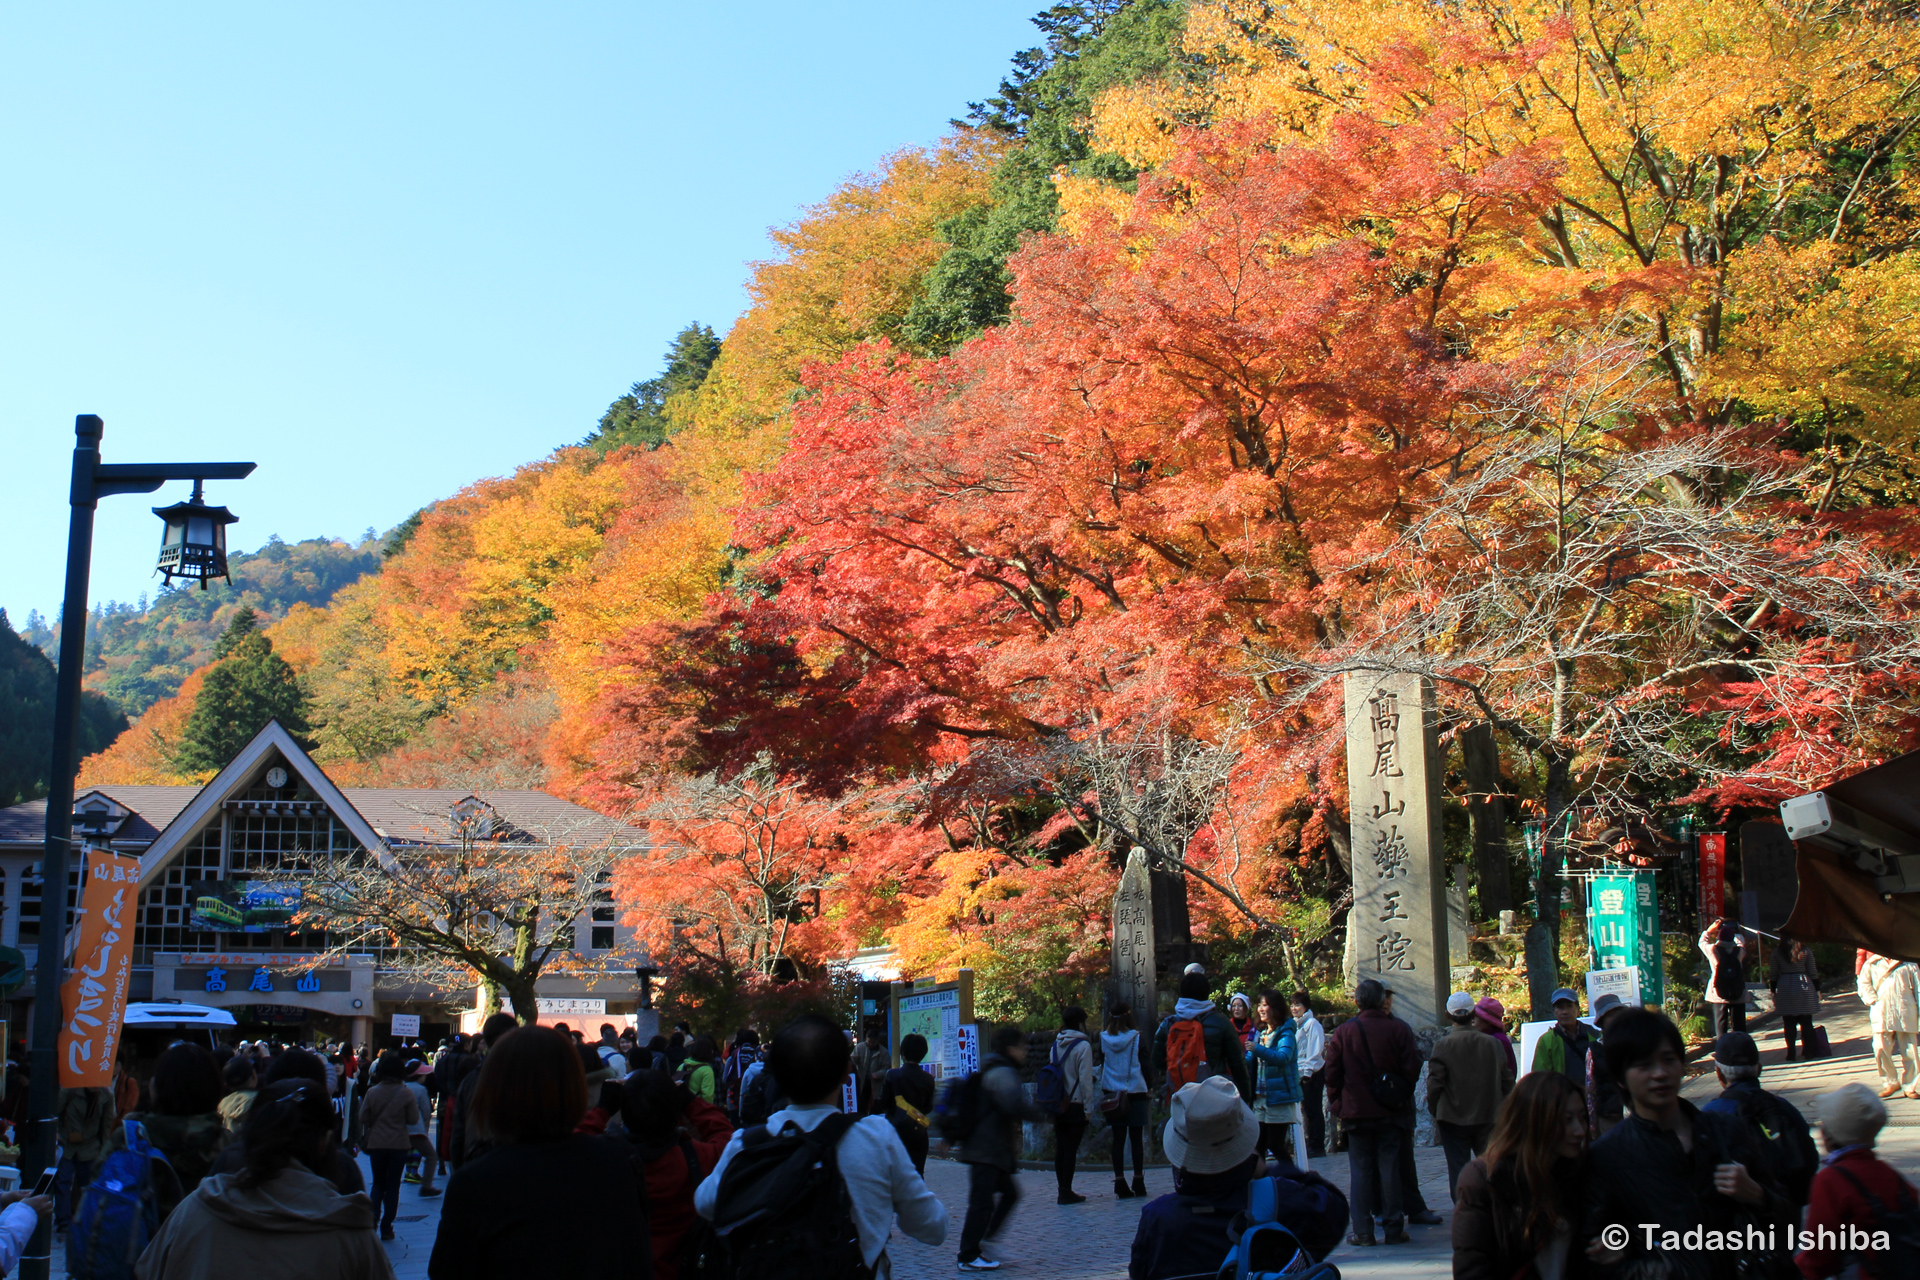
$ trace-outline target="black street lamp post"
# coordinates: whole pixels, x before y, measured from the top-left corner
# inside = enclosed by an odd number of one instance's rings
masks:
[[[105,464],[100,461],[101,417],[81,414],[76,419],[70,493],[70,529],[64,593],[42,877],[41,919],[36,968],[27,1124],[22,1147],[23,1185],[31,1186],[55,1162],[55,1113],[59,1096],[57,1039],[63,1017],[60,1000],[65,951],[77,736],[94,514],[98,499],[119,494],[151,493],[169,480],[194,480],[195,490],[191,503],[156,511],[168,523],[160,560],[170,576],[205,577],[225,575],[224,526],[232,517],[223,509],[200,506],[200,482],[209,479],[243,479],[255,469],[255,463]],[[22,1280],[47,1280],[50,1263],[51,1224],[41,1221],[18,1270]]]

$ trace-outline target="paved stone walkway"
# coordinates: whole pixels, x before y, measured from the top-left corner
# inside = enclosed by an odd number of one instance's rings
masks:
[[[1048,1170],[1023,1170],[1019,1175],[1023,1198],[998,1243],[1006,1274],[1061,1280],[1123,1280],[1142,1200],[1115,1200],[1106,1171],[1082,1170],[1075,1188],[1090,1198],[1083,1204],[1064,1208],[1055,1204],[1053,1176]],[[1828,997],[1819,1021],[1827,1027],[1836,1055],[1825,1062],[1786,1064],[1778,1029],[1760,1029],[1764,1084],[1800,1106],[1812,1122],[1814,1097],[1852,1079],[1877,1086],[1865,1011],[1851,994]],[[1449,1274],[1451,1256],[1444,1158],[1439,1148],[1419,1148],[1415,1153],[1423,1195],[1448,1222],[1436,1227],[1410,1228],[1412,1244],[1356,1249],[1344,1245],[1332,1256],[1344,1276],[1358,1280],[1416,1280]],[[890,1248],[896,1280],[955,1276],[958,1234],[966,1203],[966,1171],[961,1165],[936,1159],[929,1163],[928,1183],[950,1208],[951,1226],[946,1244],[927,1247],[895,1235]],[[425,1280],[442,1199],[421,1199],[415,1186],[403,1187],[396,1240],[386,1245],[399,1280]],[[1897,1097],[1889,1101],[1890,1123],[1879,1142],[1880,1154],[1920,1185],[1920,1101]],[[1316,1171],[1343,1188],[1348,1184],[1344,1154],[1313,1162]],[[1686,1095],[1699,1102],[1717,1092],[1710,1072],[1689,1082]],[[1147,1171],[1149,1193],[1159,1195],[1172,1190],[1169,1170]],[[55,1253],[54,1275],[65,1275],[63,1253]]]

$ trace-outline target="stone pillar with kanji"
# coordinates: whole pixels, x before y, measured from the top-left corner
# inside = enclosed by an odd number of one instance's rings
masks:
[[[1435,701],[1431,683],[1415,675],[1358,673],[1346,677],[1345,694],[1354,904],[1349,916],[1349,953],[1355,978],[1379,978],[1395,992],[1394,1013],[1417,1029],[1445,1025],[1444,1004],[1451,990],[1444,844],[1442,839]]]

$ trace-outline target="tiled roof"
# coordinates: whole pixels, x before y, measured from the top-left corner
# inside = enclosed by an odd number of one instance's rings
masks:
[[[79,792],[80,797],[98,791],[133,811],[134,815],[112,837],[114,842],[149,843],[202,789],[196,786],[107,785],[85,788]],[[42,844],[45,838],[46,801],[35,800],[0,810],[0,843]]]
[[[648,843],[642,830],[537,790],[470,791],[462,789],[360,789],[343,789],[346,799],[388,843],[435,843],[451,840],[450,810],[460,801],[476,793],[509,826],[537,839],[565,843]],[[149,843],[201,792],[199,786],[107,786],[86,789],[102,792],[135,813],[114,835],[114,842]],[[45,800],[0,809],[0,844],[39,844],[44,841]]]
[[[451,810],[459,802],[474,795],[487,804],[509,826],[539,840],[575,844],[613,842],[638,844],[649,843],[643,830],[537,790],[393,789],[343,788],[344,796],[389,843],[443,843],[452,840]]]

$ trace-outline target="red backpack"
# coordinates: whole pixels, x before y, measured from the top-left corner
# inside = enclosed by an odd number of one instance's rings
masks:
[[[1199,1019],[1175,1019],[1169,1022],[1166,1039],[1166,1094],[1170,1097],[1186,1084],[1197,1082],[1210,1074],[1207,1064],[1204,1026]]]

